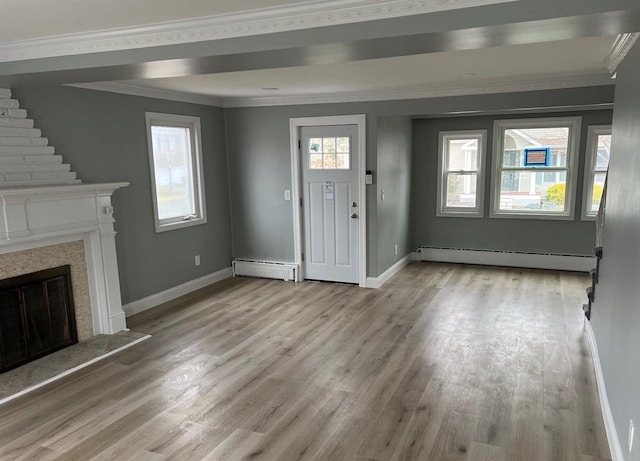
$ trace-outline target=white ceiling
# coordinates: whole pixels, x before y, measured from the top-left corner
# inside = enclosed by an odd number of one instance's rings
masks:
[[[595,85],[609,82],[608,64],[617,36],[602,36],[567,40],[430,53],[318,65],[273,68],[167,78],[128,80],[79,86],[136,94],[153,95],[174,99],[232,106],[266,103],[327,102],[337,97],[343,100],[374,100],[449,94],[465,94]],[[200,19],[214,39],[230,36],[255,35],[258,41],[262,33],[331,25],[331,21],[354,22],[450,9],[515,1],[511,0],[439,0],[419,1],[397,0],[194,0],[0,0],[0,53],[15,61],[86,53],[93,48],[97,51],[116,51],[131,42],[131,48],[197,42],[197,32],[205,29],[189,29]],[[159,31],[168,42],[158,43]],[[264,29],[274,23],[277,29]]]
[[[359,61],[337,64],[317,65],[190,76],[174,78],[126,81],[122,82],[140,87],[183,92],[225,98],[335,94],[357,92],[396,91],[402,89],[422,89],[432,87],[473,87],[492,82],[502,82],[544,79],[559,79],[580,76],[601,76],[608,78],[606,59],[616,37],[604,36],[553,42],[417,55]]]

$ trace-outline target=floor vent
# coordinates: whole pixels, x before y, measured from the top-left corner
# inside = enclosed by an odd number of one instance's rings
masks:
[[[232,262],[234,276],[243,276],[281,279],[285,281],[297,281],[298,271],[298,265],[291,263],[287,263],[259,260],[241,259],[237,259]]]
[[[542,253],[495,250],[470,249],[439,247],[422,247],[417,250],[417,260],[424,261],[445,262],[471,264],[546,269],[587,272],[593,267],[594,261],[592,256],[575,255],[554,253]]]

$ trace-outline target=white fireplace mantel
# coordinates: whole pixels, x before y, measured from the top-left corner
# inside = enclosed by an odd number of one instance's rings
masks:
[[[92,312],[94,334],[112,334],[126,328],[126,321],[122,306],[116,253],[113,209],[110,196],[119,188],[126,187],[130,183],[109,183],[105,184],[83,184],[10,188],[0,188],[0,253],[4,254],[79,240],[84,242]]]

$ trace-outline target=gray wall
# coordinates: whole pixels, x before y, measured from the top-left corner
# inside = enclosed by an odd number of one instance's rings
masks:
[[[600,276],[600,282],[597,286],[591,321],[597,342],[607,391],[619,439],[627,460],[640,460],[640,447],[637,428],[640,424],[640,395],[637,390],[640,379],[640,362],[638,358],[640,347],[640,246],[637,241],[640,234],[640,191],[637,186],[640,175],[640,85],[640,45],[636,44],[617,71],[615,107],[613,124],[612,149],[608,178],[607,205]],[[627,431],[631,417],[636,425],[635,453],[632,457],[627,450]]]
[[[377,119],[370,103],[357,105],[332,105],[290,106],[237,109],[228,109],[226,113],[233,235],[233,257],[261,259],[289,262],[294,260],[293,232],[293,202],[284,200],[284,189],[292,189],[289,119],[297,117],[360,114],[367,114],[367,148],[366,169],[374,169],[376,158],[376,131]],[[375,186],[367,186],[367,229],[375,229]],[[368,274],[375,273],[375,240],[368,236]]]
[[[367,147],[366,168],[376,172],[376,182],[367,188],[368,276],[378,276],[396,261],[392,246],[398,243],[400,258],[423,241],[406,244],[407,200],[401,199],[408,187],[407,172],[422,167],[418,164],[412,165],[404,143],[409,135],[407,116],[440,114],[455,111],[501,111],[520,108],[609,103],[613,100],[613,86],[503,94],[376,102],[225,109],[64,87],[18,89],[14,93],[44,134],[85,182],[128,181],[132,184],[114,195],[118,253],[123,302],[128,303],[229,266],[232,257],[293,261],[292,202],[284,200],[284,189],[291,189],[289,138],[289,118],[296,117],[353,114],[367,114]],[[154,232],[150,179],[144,121],[144,111],[163,112],[199,116],[202,124],[208,224],[159,234]],[[379,201],[381,187],[385,192],[392,200],[384,202]],[[202,266],[195,268],[192,258],[201,254]],[[422,203],[413,203],[413,211],[420,209]],[[384,151],[378,155],[378,142]]]
[[[435,98],[419,100],[402,100],[378,102],[237,108],[225,110],[227,130],[234,257],[289,261],[294,261],[292,203],[284,200],[284,189],[291,189],[291,177],[289,137],[289,118],[299,117],[354,114],[367,114],[367,149],[366,168],[376,172],[376,180],[373,185],[367,186],[367,275],[378,276],[394,262],[383,254],[379,263],[378,248],[393,249],[394,242],[378,236],[378,199],[379,195],[378,124],[379,118],[430,115],[462,111],[502,112],[517,109],[612,103],[614,90],[612,86],[595,87],[515,93]],[[587,252],[592,245],[592,236],[583,238],[582,243],[576,246],[572,240],[568,240],[571,252]],[[544,222],[539,221],[531,226],[545,234],[544,243],[551,238]],[[416,201],[416,197],[424,201],[420,193],[413,193],[413,211],[422,212],[423,203]],[[556,231],[568,234],[572,229],[570,224],[556,223]],[[410,248],[414,249],[423,243],[413,225],[414,235]],[[426,166],[414,160],[411,170],[415,172]],[[529,251],[545,251],[546,245],[539,249],[531,247]],[[523,224],[513,223],[513,228],[522,229]],[[399,246],[399,256],[404,251]],[[401,230],[393,230],[398,236]],[[464,246],[472,246],[472,241]]]
[[[217,108],[64,87],[15,90],[14,95],[50,142],[84,182],[131,182],[130,186],[115,193],[113,198],[117,232],[116,241],[123,303],[134,301],[230,266],[230,225],[223,111]],[[155,233],[154,225],[145,123],[145,111],[161,112],[201,117],[203,154],[208,224],[161,233]],[[194,267],[194,257],[198,253],[201,257],[201,266]]]
[[[585,157],[588,125],[611,124],[612,110],[597,111],[527,114],[474,117],[430,119],[415,120],[413,132],[413,188],[412,239],[413,247],[428,246],[483,249],[587,255],[593,254],[595,227],[593,221],[581,221],[581,212]],[[582,124],[574,221],[489,218],[492,164],[493,123],[495,119],[526,118],[582,115]],[[485,156],[485,183],[484,218],[436,217],[437,198],[438,132],[455,130],[487,130],[487,140]]]
[[[382,117],[378,119],[377,130],[377,221],[376,230],[377,252],[377,271],[375,275],[380,275],[399,260],[413,251],[410,240],[410,224],[411,158],[412,147],[411,142],[412,123],[410,117]],[[397,256],[394,253],[394,245],[398,246]],[[384,191],[385,200],[382,200],[382,191]]]

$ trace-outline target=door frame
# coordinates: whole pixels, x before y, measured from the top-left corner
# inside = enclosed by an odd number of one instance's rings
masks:
[[[367,273],[367,251],[366,232],[367,228],[365,171],[366,165],[366,114],[361,114],[350,115],[311,117],[290,118],[290,143],[292,178],[292,196],[294,239],[294,252],[295,262],[298,266],[298,280],[304,280],[305,276],[302,255],[304,247],[303,216],[301,188],[302,174],[301,149],[298,148],[300,140],[300,128],[314,126],[347,125],[356,125],[358,133],[358,163],[353,165],[357,172],[359,195],[359,255],[358,259],[359,275],[359,287],[366,287]]]

